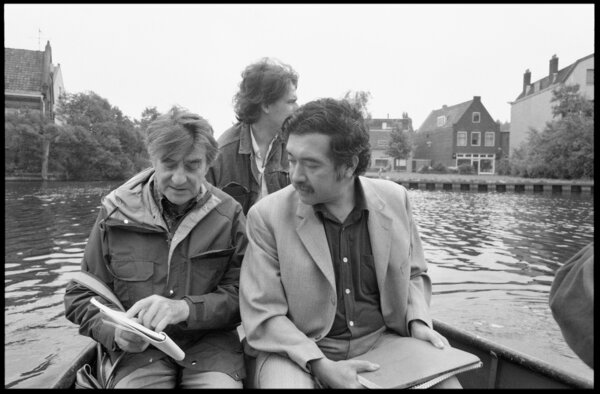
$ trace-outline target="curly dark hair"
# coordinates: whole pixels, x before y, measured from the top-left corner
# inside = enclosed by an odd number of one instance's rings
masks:
[[[371,148],[369,140],[369,133],[363,117],[359,109],[347,101],[328,98],[324,98],[309,102],[300,107],[289,117],[285,121],[282,128],[286,137],[292,134],[300,135],[314,133],[320,133],[331,137],[331,144],[330,149],[334,165],[338,168],[344,164],[351,167],[353,157],[358,157],[359,161],[353,175],[363,175],[369,166],[371,155]]]
[[[246,67],[242,74],[242,80],[239,86],[239,90],[235,95],[233,99],[235,112],[237,120],[249,124],[256,122],[259,118],[261,113],[261,105],[268,105],[274,103],[286,94],[290,85],[297,87],[299,77],[292,67],[275,59],[269,58],[262,58],[261,60]]]

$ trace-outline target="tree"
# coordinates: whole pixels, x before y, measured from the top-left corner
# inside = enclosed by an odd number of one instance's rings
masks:
[[[564,85],[554,91],[551,102],[557,103],[552,107],[554,120],[547,123],[543,131],[530,129],[528,139],[517,149],[513,153],[511,160],[511,168],[512,174],[526,177],[537,177],[571,179],[592,178],[594,158],[593,139],[594,119],[593,104],[580,94],[578,85]]]
[[[51,141],[56,137],[57,130],[56,126],[48,116],[44,116],[40,111],[28,110],[9,113],[5,115],[5,171],[10,172],[41,172],[42,179],[47,179],[48,171],[48,155]]]
[[[360,110],[362,114],[365,119],[371,119],[371,115],[367,108],[368,103],[371,97],[371,93],[367,91],[354,91],[348,90],[344,95],[343,99],[349,102]]]
[[[57,139],[57,149],[53,156],[55,165],[67,174],[69,179],[79,179],[92,180],[107,179],[114,180],[127,178],[148,165],[147,155],[142,134],[131,120],[123,114],[120,109],[111,105],[108,100],[91,91],[87,93],[67,94],[61,100],[57,115],[66,124],[62,127],[63,131]]]
[[[403,131],[397,126],[399,125],[394,125],[392,130],[390,134],[390,142],[387,149],[385,153],[390,156],[396,159],[407,159],[409,155],[412,150],[412,139],[408,131]]]

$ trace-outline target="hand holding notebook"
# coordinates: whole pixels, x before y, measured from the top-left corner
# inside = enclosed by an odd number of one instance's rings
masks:
[[[477,356],[459,349],[447,346],[443,349],[436,348],[429,342],[410,337],[398,337],[397,339],[383,346],[374,349],[354,358],[357,359],[371,361],[381,366],[377,371],[360,373],[358,379],[361,384],[367,388],[428,388],[456,374],[479,367],[483,364]]]
[[[168,335],[163,332],[158,333],[142,325],[130,318],[126,316],[125,312],[114,310],[97,301],[93,296],[90,300],[92,304],[99,308],[101,313],[108,319],[107,323],[111,325],[133,333],[145,340],[176,360],[181,360],[186,356],[182,349],[177,346]]]

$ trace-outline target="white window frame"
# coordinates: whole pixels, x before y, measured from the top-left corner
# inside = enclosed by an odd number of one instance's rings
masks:
[[[445,125],[446,121],[446,116],[444,115],[437,117],[437,127],[441,127]]]
[[[473,131],[471,132],[470,145],[473,146],[481,146],[481,132],[477,131]],[[473,144],[473,137],[476,135],[478,135],[477,142],[477,144]]]
[[[486,131],[485,134],[484,146],[488,146],[492,147],[495,146],[495,132],[491,131]],[[491,144],[489,141],[491,139]],[[491,138],[488,138],[490,137],[491,135]]]
[[[466,131],[458,131],[457,134],[457,139],[456,146],[467,146],[468,136]],[[461,139],[461,135],[464,139],[464,144],[460,144]]]
[[[472,123],[480,123],[481,117],[481,116],[480,112],[473,112],[472,115]],[[475,116],[477,115],[477,120],[475,120]]]
[[[382,129],[385,129],[383,130],[387,129],[387,122],[382,122]]]

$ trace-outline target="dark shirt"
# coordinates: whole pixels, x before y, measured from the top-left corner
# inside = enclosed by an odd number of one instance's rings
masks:
[[[314,210],[323,223],[334,267],[338,305],[333,325],[327,337],[339,339],[357,338],[375,331],[384,325],[383,318],[380,307],[380,298],[375,271],[374,262],[368,228],[368,211],[360,182],[357,177],[355,184],[355,206],[343,223],[330,213],[323,204],[315,204]]]

